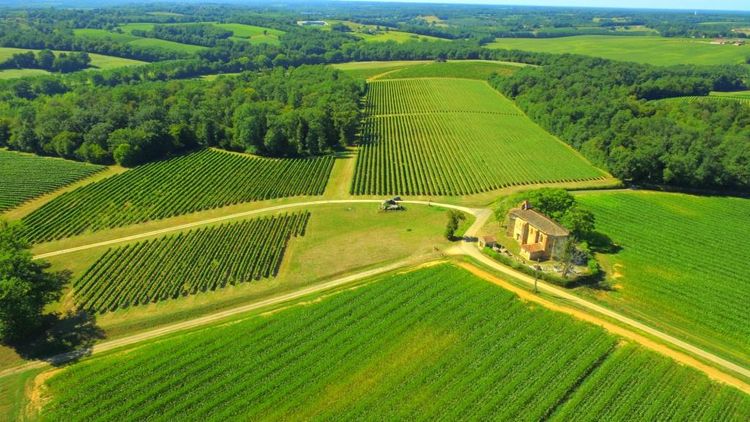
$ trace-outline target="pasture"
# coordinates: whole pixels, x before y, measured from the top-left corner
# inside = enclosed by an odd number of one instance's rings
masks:
[[[750,225],[750,199],[723,197],[707,197],[651,192],[631,192],[578,194],[578,203],[594,212],[598,229],[623,249],[613,255],[599,255],[615,291],[608,293],[592,293],[593,297],[616,309],[655,325],[703,347],[716,350],[746,365],[750,360],[750,326],[747,322],[747,311],[750,300],[750,264],[743,252],[750,251],[750,240],[747,229]]]
[[[149,240],[107,250],[73,285],[75,300],[80,308],[93,312],[104,312],[219,289],[229,285],[276,276],[290,238],[303,235],[310,213],[303,212],[249,220],[196,230]]]
[[[355,77],[372,80],[414,78],[458,78],[486,80],[493,74],[510,75],[524,65],[515,63],[477,60],[457,60],[445,62],[424,61],[370,62],[356,62],[337,64],[333,66]]]
[[[26,201],[53,191],[69,184],[87,177],[105,168],[101,166],[56,158],[50,158],[4,150],[0,150],[0,213],[21,204]]]
[[[154,24],[139,24],[128,24],[121,27],[124,32],[116,32],[103,29],[75,29],[74,34],[78,37],[93,39],[110,39],[116,42],[147,48],[166,50],[192,54],[205,49],[205,47],[196,45],[187,44],[166,40],[136,36],[131,34],[131,30],[138,29],[149,30]]]
[[[163,161],[150,163],[61,195],[25,217],[28,240],[36,243],[78,235],[86,232],[118,227],[246,202],[302,195],[322,195],[334,161],[333,156],[305,159],[269,159],[208,149]]]
[[[659,65],[691,64],[700,65],[742,64],[750,55],[750,46],[718,45],[711,44],[709,39],[675,38],[652,36],[576,36],[557,38],[499,38],[486,47],[493,48],[511,49],[560,54],[567,53],[601,57],[614,60],[644,63]]]
[[[319,27],[311,27],[315,29],[326,30],[331,30],[331,25],[336,24],[342,24],[350,28],[349,34],[361,39],[366,42],[380,42],[393,41],[399,43],[410,41],[436,41],[441,40],[446,41],[446,39],[431,36],[412,33],[401,31],[386,27],[379,27],[376,25],[363,24],[349,21],[335,20],[326,20],[330,25]]]
[[[117,68],[126,66],[142,64],[145,62],[129,59],[92,53],[88,53],[91,60],[90,66],[96,68],[104,70]],[[30,51],[37,52],[41,50],[24,49],[5,47],[0,47],[0,61],[6,60],[14,54],[27,52]],[[17,75],[16,77],[27,76],[33,76],[41,72],[48,73],[42,70],[34,69],[22,69]],[[12,72],[15,70],[7,70],[0,72],[0,78],[2,78],[2,74],[6,72]],[[53,50],[57,54],[65,52],[63,51]]]
[[[351,190],[353,194],[377,195],[392,194],[419,195],[464,195],[535,183],[574,182],[603,179],[606,175],[530,120],[509,100],[483,82],[457,79],[402,79],[370,82],[366,106],[367,118],[364,123],[362,143]]]
[[[100,420],[145,419],[174,420],[370,420],[459,419],[463,418],[511,420],[566,420],[567,415],[578,415],[577,420],[596,419],[603,415],[624,416],[632,420],[675,419],[691,420],[740,419],[750,411],[750,398],[738,391],[709,382],[705,376],[668,359],[626,344],[599,328],[523,302],[514,295],[453,266],[443,265],[390,276],[344,291],[271,312],[98,357],[64,368],[46,381],[47,400],[40,416],[50,420],[96,419]],[[623,395],[627,401],[605,400],[611,394]],[[579,386],[592,393],[581,393]]]
[[[238,41],[248,41],[253,44],[264,43],[276,45],[280,45],[279,37],[284,34],[284,31],[275,29],[243,24],[233,23],[213,23],[214,26],[227,30],[232,31],[233,35],[230,39]]]
[[[30,77],[46,75],[51,74],[48,71],[40,69],[7,69],[3,70],[0,70],[0,79],[12,79],[26,77]]]

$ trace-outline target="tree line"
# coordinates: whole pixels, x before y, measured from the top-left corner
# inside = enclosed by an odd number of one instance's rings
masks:
[[[210,24],[195,23],[189,24],[155,25],[151,30],[134,30],[130,33],[135,36],[162,39],[182,43],[209,47],[213,47],[226,40],[233,35],[232,31],[223,29]]]
[[[738,102],[722,101],[650,101],[670,97],[707,95],[711,90],[728,90],[746,89],[747,70],[739,66],[702,67],[684,66],[664,68],[575,56],[560,56],[556,62],[540,68],[526,68],[509,77],[491,79],[492,84],[515,101],[532,119],[576,148],[595,163],[609,170],[614,176],[634,183],[665,184],[695,188],[716,188],[749,189],[750,183],[750,108]]]
[[[35,53],[32,51],[14,54],[0,64],[0,69],[41,69],[53,72],[67,73],[85,69],[89,67],[91,60],[87,52],[61,52],[56,54],[49,50],[42,50]]]
[[[81,85],[62,95],[39,97],[33,100],[17,100],[11,108],[0,115],[0,145],[17,150],[100,163],[116,163],[126,166],[137,165],[189,149],[212,146],[276,157],[303,156],[328,153],[353,143],[359,122],[359,102],[364,90],[363,81],[357,81],[334,69],[323,66],[304,66],[290,69],[277,69],[222,78],[213,81],[189,80],[145,83],[112,87]]]

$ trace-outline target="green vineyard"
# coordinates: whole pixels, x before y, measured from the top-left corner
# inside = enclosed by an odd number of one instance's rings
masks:
[[[2,150],[0,150],[0,212],[17,206],[24,202],[39,196],[45,194],[82,179],[102,170],[104,166],[100,166],[53,158],[48,158]]]
[[[747,235],[750,224],[750,201],[742,198],[720,197],[705,197],[677,194],[637,192],[605,193],[578,195],[578,202],[595,213],[597,227],[623,249],[616,254],[604,256],[618,294],[594,297],[608,302],[614,307],[669,330],[707,348],[733,354],[738,361],[750,362],[750,326],[747,322],[747,309],[750,302],[750,263],[742,251],[750,251],[750,239]]]
[[[304,212],[279,216],[255,219],[197,230],[110,249],[74,283],[74,294],[80,308],[90,311],[104,312],[222,288],[229,285],[275,276],[280,265],[289,239],[303,235],[309,218],[309,213]]]
[[[30,242],[41,242],[73,236],[87,232],[122,226],[245,202],[303,195],[319,195],[323,193],[334,161],[333,157],[306,159],[265,159],[214,150],[205,150],[157,163],[151,163],[62,195],[24,218]]]
[[[388,194],[435,195],[463,195],[499,189],[504,187],[537,183],[574,182],[601,179],[606,175],[531,121],[510,101],[480,81],[440,79],[414,79],[408,80],[376,81],[370,84],[366,108],[369,116],[364,123],[362,141],[351,190],[353,194],[379,195]]]
[[[624,345],[598,327],[521,301],[513,294],[448,264],[385,277],[379,281],[261,317],[256,317],[159,341],[126,351],[92,358],[59,371],[47,383],[51,399],[45,409],[48,420],[185,420],[208,421],[245,420],[631,420],[742,420],[750,409],[750,398],[739,391],[709,381],[706,376],[639,347]],[[614,394],[624,400],[607,399]]]

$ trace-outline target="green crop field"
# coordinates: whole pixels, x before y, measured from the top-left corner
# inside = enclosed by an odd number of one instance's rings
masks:
[[[122,26],[123,32],[115,32],[102,29],[77,29],[73,31],[77,37],[83,37],[91,39],[104,39],[109,38],[114,41],[137,46],[142,47],[189,53],[194,53],[205,49],[206,47],[153,38],[140,37],[132,35],[130,31],[136,29],[149,30],[155,24],[143,24],[135,23]]]
[[[513,103],[483,82],[457,79],[404,79],[371,82],[365,107],[369,116],[364,124],[362,144],[351,189],[353,194],[370,194],[461,195],[493,190],[509,186],[548,182],[569,182],[602,179],[605,175],[568,147],[528,119]]]
[[[0,150],[0,212],[14,207],[26,201],[52,191],[89,176],[103,169],[105,167],[55,158],[49,158],[3,150]]]
[[[524,65],[514,63],[474,60],[468,60],[462,61],[458,60],[439,63],[431,61],[361,62],[352,62],[333,65],[335,67],[355,77],[366,79],[370,78],[375,79],[432,78],[430,77],[459,78],[486,80],[493,74],[510,75]]]
[[[598,327],[525,303],[512,294],[453,266],[444,265],[382,278],[378,281],[264,316],[256,316],[88,360],[63,369],[45,382],[50,399],[42,410],[42,419],[49,420],[284,420],[572,420],[626,419],[631,420],[742,420],[750,411],[750,398],[736,390],[709,382],[705,375],[634,346],[624,345]],[[607,400],[614,395],[624,400]]]
[[[750,226],[750,200],[741,198],[703,197],[678,194],[625,192],[627,193],[595,193],[578,196],[578,202],[595,213],[598,229],[623,248],[618,254],[601,256],[610,277],[617,291],[606,295],[595,295],[616,308],[663,327],[707,348],[721,348],[746,364],[750,361],[750,326],[747,319],[747,312],[750,301],[750,264],[743,252],[750,251],[750,238],[747,234]]]
[[[512,49],[560,54],[567,53],[601,57],[614,60],[647,63],[657,65],[692,64],[703,65],[734,64],[744,63],[750,55],[750,46],[718,45],[711,44],[709,39],[673,38],[650,36],[594,36],[576,36],[557,38],[500,38],[487,46],[491,48]]]
[[[24,218],[29,241],[40,242],[77,235],[82,233],[154,220],[244,202],[303,195],[318,195],[323,194],[334,160],[331,156],[311,159],[267,159],[213,150],[205,150],[165,161],[150,163],[61,195]]]
[[[143,64],[145,62],[129,59],[92,53],[88,53],[91,60],[90,66],[104,70],[133,65]],[[27,52],[29,51],[36,52],[40,50],[25,49],[4,47],[0,47],[0,61],[3,61],[9,58],[14,54]],[[27,72],[31,71],[37,74],[40,72],[48,73],[37,69],[22,69],[28,73],[19,75],[22,76],[32,76],[34,75]],[[6,72],[13,72],[13,70],[0,71],[0,75]],[[58,54],[64,51],[52,50],[57,54]]]
[[[215,26],[233,32],[232,40],[247,41],[254,43],[264,43],[277,45],[280,44],[279,37],[284,34],[284,31],[268,28],[250,25],[231,23],[214,23]]]
[[[222,288],[228,285],[276,276],[289,238],[303,235],[310,214],[305,212],[250,220],[213,227],[205,228],[110,249],[75,282],[73,288],[76,301],[81,308],[94,312],[104,312]]]

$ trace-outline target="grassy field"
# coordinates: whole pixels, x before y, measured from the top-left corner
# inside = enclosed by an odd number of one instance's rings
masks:
[[[441,38],[430,36],[417,34],[395,30],[385,27],[379,27],[375,25],[362,24],[349,21],[333,20],[325,20],[330,24],[322,27],[315,27],[313,28],[324,30],[331,30],[331,25],[336,24],[342,24],[347,26],[352,30],[349,33],[367,42],[379,42],[394,41],[400,43],[410,41],[429,41],[446,40]]]
[[[744,63],[750,55],[750,46],[714,45],[707,39],[670,38],[651,36],[578,36],[558,38],[521,39],[501,38],[487,46],[491,48],[516,49],[521,50],[552,53],[570,53],[601,57],[616,60],[637,62],[658,65],[689,64],[705,65],[734,64]]]
[[[133,65],[143,64],[145,62],[129,59],[92,53],[89,53],[91,60],[90,66],[104,70]],[[31,51],[36,52],[40,50],[23,49],[6,47],[0,47],[0,61],[8,60],[13,54]],[[41,70],[35,69],[23,69],[18,77],[25,76],[33,76],[32,72],[37,75],[42,72],[47,73]],[[14,70],[7,70],[0,72],[0,78],[7,72],[19,72]],[[4,78],[10,78],[12,73],[8,73]],[[61,51],[53,50],[57,54],[61,53]]]
[[[303,212],[249,220],[172,235],[109,249],[74,284],[74,295],[79,307],[94,312],[104,312],[223,288],[229,285],[276,276],[290,238],[303,236],[310,213]]]
[[[194,53],[205,49],[206,47],[153,38],[140,37],[132,35],[130,31],[137,29],[149,30],[154,24],[140,24],[136,23],[122,26],[123,33],[115,32],[102,29],[75,29],[74,34],[79,37],[83,37],[91,39],[104,39],[109,38],[117,42],[147,48],[159,49],[187,53]]]
[[[579,155],[532,122],[510,101],[483,82],[457,79],[405,79],[370,82],[366,110],[369,116],[365,122],[362,145],[351,190],[354,194],[466,195],[516,185],[550,182],[569,182],[604,178],[605,174],[591,165]]]
[[[248,41],[254,44],[259,43],[264,43],[276,45],[280,45],[279,37],[284,34],[284,31],[268,28],[250,25],[231,23],[214,23],[215,26],[223,29],[232,31],[233,35],[230,39],[241,41]]]
[[[214,150],[204,150],[168,160],[147,164],[59,196],[24,218],[27,228],[27,235],[32,242],[42,242],[81,234],[85,232],[117,227],[245,202],[284,197],[323,194],[334,160],[331,156],[312,159],[268,159]]]
[[[750,225],[750,200],[737,198],[702,197],[679,194],[626,192],[622,193],[601,193],[580,194],[577,201],[595,213],[598,230],[608,235],[622,250],[615,254],[599,256],[616,291],[593,296],[617,309],[657,326],[662,327],[696,344],[722,353],[747,366],[750,361],[750,328],[747,311],[750,300],[750,263],[744,254],[750,247],[747,229]]]
[[[569,420],[568,415],[577,415],[576,420],[608,418],[636,420],[740,420],[750,412],[750,398],[735,390],[711,383],[703,375],[636,347],[625,345],[599,328],[524,302],[512,294],[452,266],[444,265],[397,275],[293,307],[88,360],[57,372],[46,383],[49,400],[42,410],[42,420],[94,419],[223,420],[231,419],[298,420],[401,420],[428,419]],[[626,400],[608,400],[615,395]]]
[[[34,155],[3,150],[0,149],[0,213],[31,199],[47,193],[82,179],[102,170],[105,167],[90,164],[54,158],[42,157]]]
[[[502,75],[510,75],[523,65],[514,63],[473,60],[460,60],[441,63],[430,61],[418,61],[410,62],[406,61],[388,62],[357,62],[338,64],[333,66],[355,77],[366,79],[392,79],[438,77],[459,78],[486,80],[494,73]]]
[[[740,91],[736,92],[712,92],[706,96],[692,96],[674,97],[657,100],[654,101],[658,102],[686,102],[690,103],[702,101],[731,101],[738,102],[743,104],[750,105],[750,91]]]
[[[49,75],[50,72],[40,69],[8,69],[4,70],[0,70],[0,79],[13,79],[17,78],[38,76],[45,75]]]

